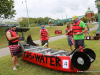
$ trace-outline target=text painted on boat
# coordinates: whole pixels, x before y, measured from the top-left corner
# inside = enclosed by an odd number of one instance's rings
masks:
[[[58,57],[56,56],[54,56],[42,55],[34,53],[28,52],[24,52],[24,54],[25,58],[34,59],[40,63],[43,62],[44,63],[48,63],[48,61],[50,61],[50,65],[53,66],[60,66],[61,67],[60,61],[62,60]]]

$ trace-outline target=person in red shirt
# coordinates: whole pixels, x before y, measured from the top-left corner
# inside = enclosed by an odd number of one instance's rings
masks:
[[[11,54],[12,58],[13,70],[17,70],[18,69],[14,66],[16,65],[14,64],[19,65],[18,62],[18,56],[17,56],[20,52],[20,50],[18,44],[18,43],[20,36],[18,36],[16,32],[15,33],[16,27],[15,25],[11,25],[11,29],[7,30],[6,32],[6,36],[8,41],[9,47]]]
[[[40,35],[40,39],[42,44],[42,46],[46,43],[48,43],[49,37],[49,35],[48,30],[43,26],[45,25],[41,25]],[[47,47],[48,48],[49,48],[48,44]]]

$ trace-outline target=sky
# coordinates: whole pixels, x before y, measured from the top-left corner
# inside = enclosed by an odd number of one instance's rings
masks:
[[[36,18],[41,17],[45,18],[43,17],[49,17],[55,19],[63,19],[70,18],[74,15],[80,16],[85,15],[85,13],[88,9],[89,6],[91,10],[95,12],[93,13],[97,13],[97,9],[98,10],[95,5],[95,0],[20,0],[14,0],[15,9],[17,14],[16,13],[15,18],[12,18],[16,20],[18,19],[16,18],[23,17],[28,17],[27,15],[26,2],[24,1],[28,1],[27,2],[28,13],[29,17]],[[23,5],[22,2],[22,1],[23,1]]]

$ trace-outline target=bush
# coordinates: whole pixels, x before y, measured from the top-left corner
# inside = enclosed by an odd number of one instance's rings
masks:
[[[38,25],[34,23],[29,25],[31,26],[29,27],[36,27]]]
[[[55,24],[58,26],[63,26],[63,23],[58,23],[60,24]]]
[[[83,17],[80,19],[85,23],[87,23],[90,19],[91,18]]]

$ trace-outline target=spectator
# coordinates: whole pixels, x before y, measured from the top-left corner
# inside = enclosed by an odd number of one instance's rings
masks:
[[[84,22],[78,19],[78,18],[75,14],[72,18],[72,19],[74,22],[74,23],[72,27],[73,33],[74,34],[75,46],[76,49],[80,47],[78,46],[84,46],[84,34],[87,30],[88,32],[88,30]]]
[[[16,69],[15,64],[18,65],[19,65],[18,62],[18,56],[17,56],[20,52],[20,50],[18,44],[18,43],[20,36],[18,36],[16,32],[15,33],[16,27],[15,25],[11,25],[11,29],[7,30],[6,32],[6,36],[9,43],[7,44],[9,44],[9,48],[11,53],[12,58],[13,70],[17,70],[17,67]]]
[[[72,42],[73,36],[73,32],[71,30],[71,26],[70,28],[71,24],[69,23],[68,22],[67,27],[65,32],[68,38],[67,37],[68,43],[68,44],[70,47],[71,51],[73,51],[72,47],[73,43]]]
[[[41,25],[40,35],[40,39],[42,44],[42,46],[46,43],[48,43],[49,37],[49,35],[48,30],[43,26],[45,25]],[[47,47],[48,48],[49,48],[48,44]]]

